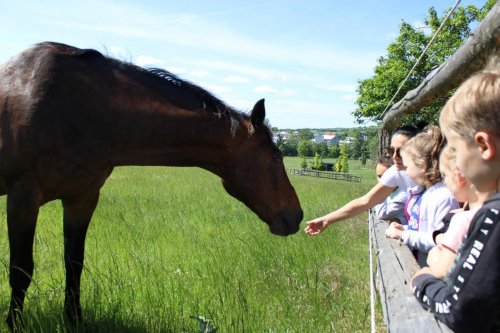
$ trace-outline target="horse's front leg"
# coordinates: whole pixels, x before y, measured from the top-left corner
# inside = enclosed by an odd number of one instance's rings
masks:
[[[9,244],[10,250],[9,280],[12,291],[10,305],[7,320],[8,327],[12,330],[22,327],[21,315],[27,290],[31,282],[34,267],[33,258],[33,244],[36,225],[40,204],[40,197],[38,189],[35,185],[20,181],[12,186],[8,191],[7,204],[7,217]]]
[[[81,321],[82,317],[80,301],[80,283],[84,260],[84,251],[86,232],[99,198],[99,190],[85,198],[71,199],[62,199],[64,214],[64,253],[66,273],[66,280],[65,301],[64,305],[67,318],[71,322]]]

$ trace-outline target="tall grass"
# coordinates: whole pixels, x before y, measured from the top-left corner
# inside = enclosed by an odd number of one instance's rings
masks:
[[[101,199],[87,234],[85,267],[82,277],[82,304],[85,323],[70,330],[80,332],[199,332],[198,320],[191,318],[201,316],[210,319],[209,327],[216,327],[218,332],[363,332],[369,330],[369,285],[366,214],[333,226],[325,233],[316,237],[306,236],[303,232],[287,237],[278,237],[269,233],[266,225],[242,204],[225,193],[216,176],[198,168],[152,168],[127,167],[116,169],[102,190]],[[62,315],[64,284],[62,214],[60,202],[51,202],[41,209],[37,229],[34,254],[35,271],[25,304],[25,321],[28,332],[67,332]],[[373,182],[352,183],[304,177],[291,177],[292,182],[300,198],[306,220],[326,213],[367,191]],[[0,250],[5,254],[0,263],[0,309],[6,314],[10,292],[8,281],[8,247],[5,213],[0,228]]]

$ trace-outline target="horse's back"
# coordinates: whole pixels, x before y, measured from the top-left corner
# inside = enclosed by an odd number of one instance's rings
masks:
[[[99,52],[92,50],[85,50],[58,43],[41,43],[15,56],[0,67],[0,195],[6,178],[16,174],[27,173],[31,169],[41,169],[52,167],[54,174],[44,178],[52,180],[60,178],[57,169],[65,170],[81,163],[81,146],[88,142],[93,133],[90,124],[94,123],[96,118],[94,109],[100,109],[94,97],[99,88],[92,86],[100,80],[95,79],[95,73],[88,69],[96,66],[88,65],[106,59]]]

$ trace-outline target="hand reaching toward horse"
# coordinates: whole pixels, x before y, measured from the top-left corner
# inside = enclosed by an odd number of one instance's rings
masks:
[[[324,217],[320,217],[306,222],[307,226],[304,230],[305,233],[311,236],[314,236],[320,233],[326,229],[329,225],[330,224]]]

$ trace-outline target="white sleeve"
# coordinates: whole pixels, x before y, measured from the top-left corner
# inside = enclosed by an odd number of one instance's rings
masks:
[[[394,165],[385,171],[380,180],[380,184],[381,182],[385,187],[395,188],[399,186],[399,174],[397,169],[395,165]]]
[[[403,223],[407,220],[401,221],[401,217],[405,215],[405,205],[406,201],[400,200],[392,200],[388,199],[390,200],[386,200],[377,207],[376,210],[378,217],[383,220],[388,220],[397,218],[399,220]],[[401,195],[398,199],[402,199]]]
[[[417,249],[424,252],[428,252],[435,244],[432,235],[433,231],[439,229],[443,226],[443,219],[447,213],[454,209],[458,208],[459,204],[453,196],[447,195],[441,191],[435,191],[427,200],[428,207],[425,207],[425,219],[427,219],[427,227],[422,226],[422,229],[418,231],[404,231],[402,235],[402,240],[412,248]],[[421,208],[421,213],[423,210],[421,206]]]

